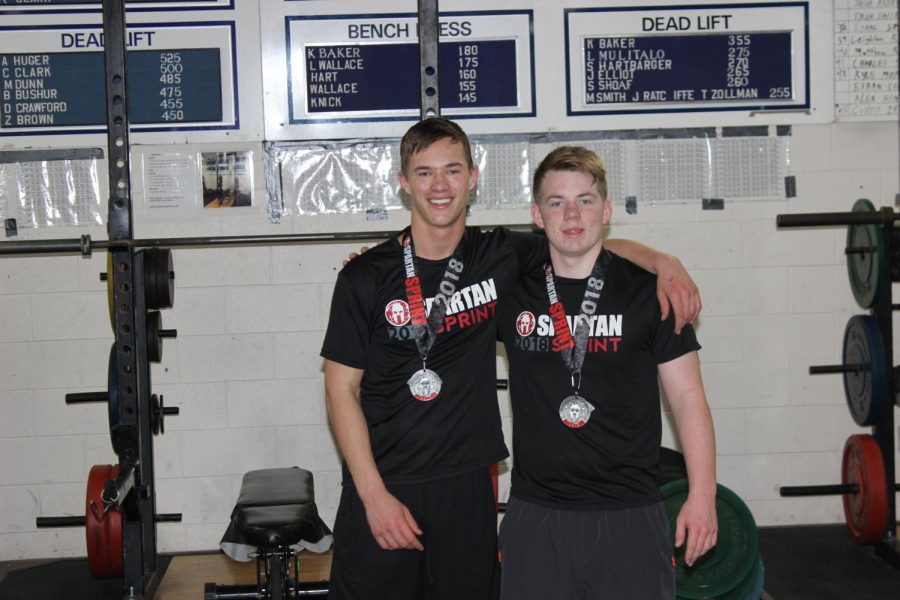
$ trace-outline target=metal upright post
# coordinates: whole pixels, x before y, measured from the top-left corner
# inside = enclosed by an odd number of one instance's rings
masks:
[[[127,244],[133,237],[126,75],[126,28],[124,0],[103,0],[103,19],[105,54],[105,79],[107,103],[109,198],[107,227],[112,258],[114,317],[117,365],[118,422],[111,431],[119,456],[120,468],[135,466],[135,487],[123,503],[123,597],[131,599],[151,595],[158,584],[153,469],[149,369],[146,353],[146,318],[144,306],[143,264],[132,245]],[[123,241],[121,246],[114,245],[116,241]]]
[[[885,375],[883,413],[873,428],[873,434],[880,448],[885,466],[888,509],[887,529],[883,538],[875,547],[875,553],[900,570],[900,543],[897,538],[896,485],[894,442],[894,408],[897,389],[894,377],[892,276],[891,267],[894,249],[894,238],[893,234],[895,215],[891,207],[883,207],[881,211],[882,217],[881,229],[884,240],[884,256],[878,261],[880,272],[878,276],[882,284],[872,312],[882,336]]]
[[[440,116],[439,83],[439,36],[440,32],[439,21],[438,0],[418,0],[418,22],[417,26],[420,60],[420,116],[422,120],[432,117]]]

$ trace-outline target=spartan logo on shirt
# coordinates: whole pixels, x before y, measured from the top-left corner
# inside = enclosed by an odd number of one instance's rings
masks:
[[[531,335],[535,328],[536,322],[534,314],[529,311],[522,311],[516,319],[516,329],[519,335],[524,337]]]
[[[386,305],[385,312],[385,317],[389,323],[395,326],[402,326],[407,324],[410,320],[410,310],[407,301],[396,299],[391,301]]]
[[[498,298],[494,279],[490,278],[459,289],[450,298],[447,304],[447,311],[438,333],[450,332],[469,327],[488,321],[496,316],[496,308]],[[404,300],[396,299],[386,305],[385,316],[389,325],[388,332],[390,339],[405,341],[414,339],[410,322],[409,306]],[[400,314],[392,312],[396,304],[401,304],[405,309],[404,318],[398,318]],[[434,298],[426,298],[425,303],[426,311],[430,313]]]
[[[587,343],[587,352],[618,352],[620,344],[622,340],[623,318],[621,314],[604,315],[592,315],[588,320],[589,333]],[[520,336],[516,340],[517,349],[526,351],[547,352],[560,352],[559,341],[555,336],[555,331],[551,314],[538,314],[531,332],[524,334],[521,325],[524,316],[528,311],[522,311],[516,321],[516,329]],[[581,319],[566,315],[566,320],[573,335],[581,323]]]

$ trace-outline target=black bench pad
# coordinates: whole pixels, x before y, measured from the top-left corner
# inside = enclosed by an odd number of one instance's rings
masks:
[[[289,546],[295,551],[305,548],[317,552],[323,552],[331,546],[331,531],[318,515],[314,499],[313,475],[308,471],[294,467],[290,468],[266,469],[250,471],[244,475],[238,500],[233,510],[230,523],[220,543],[222,551],[236,560],[247,562],[255,549],[282,545]]]

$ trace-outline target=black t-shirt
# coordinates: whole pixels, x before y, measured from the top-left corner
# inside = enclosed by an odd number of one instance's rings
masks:
[[[500,329],[510,363],[510,389],[513,407],[513,465],[511,494],[534,503],[555,508],[578,510],[610,509],[649,504],[660,498],[654,479],[661,440],[661,415],[656,366],[699,348],[692,326],[685,327],[680,335],[674,335],[674,317],[662,322],[656,293],[656,277],[614,254],[592,324],[582,371],[580,395],[595,407],[585,425],[575,429],[565,425],[559,414],[562,401],[574,393],[569,372],[555,346],[544,270],[537,269],[522,280],[502,306]],[[556,290],[570,324],[580,310],[587,281],[555,277]]]
[[[444,381],[439,396],[428,402],[413,398],[406,381],[423,366],[409,320],[402,247],[394,237],[352,261],[339,273],[332,299],[331,311],[321,357],[364,371],[361,386],[361,405],[367,422],[373,454],[381,477],[388,483],[407,483],[432,480],[465,472],[508,457],[503,439],[496,393],[496,347],[499,300],[505,300],[522,273],[536,269],[547,258],[546,241],[537,236],[500,229],[485,233],[471,226],[465,231],[463,253],[464,271],[452,297],[443,324],[427,358],[427,366]],[[415,269],[429,308],[450,259],[435,261],[414,258]],[[344,483],[351,482],[345,468]]]

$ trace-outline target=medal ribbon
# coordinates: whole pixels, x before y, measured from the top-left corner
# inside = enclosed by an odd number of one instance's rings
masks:
[[[556,346],[559,350],[563,361],[570,372],[572,385],[577,395],[581,382],[581,371],[587,347],[590,319],[596,312],[601,292],[604,286],[612,256],[606,249],[602,249],[596,260],[588,279],[583,299],[580,308],[581,312],[573,321],[575,332],[573,336],[568,324],[564,308],[557,295],[553,275],[552,265],[548,263],[544,267],[547,290],[550,304],[549,310],[555,333]]]
[[[464,268],[462,257],[465,235],[455,250],[442,277],[437,293],[434,298],[431,310],[427,317],[420,279],[415,273],[413,240],[408,230],[403,235],[402,242],[404,266],[406,272],[405,289],[410,310],[412,329],[423,363],[423,367],[428,354],[435,341],[447,310],[449,300],[455,292]]]

